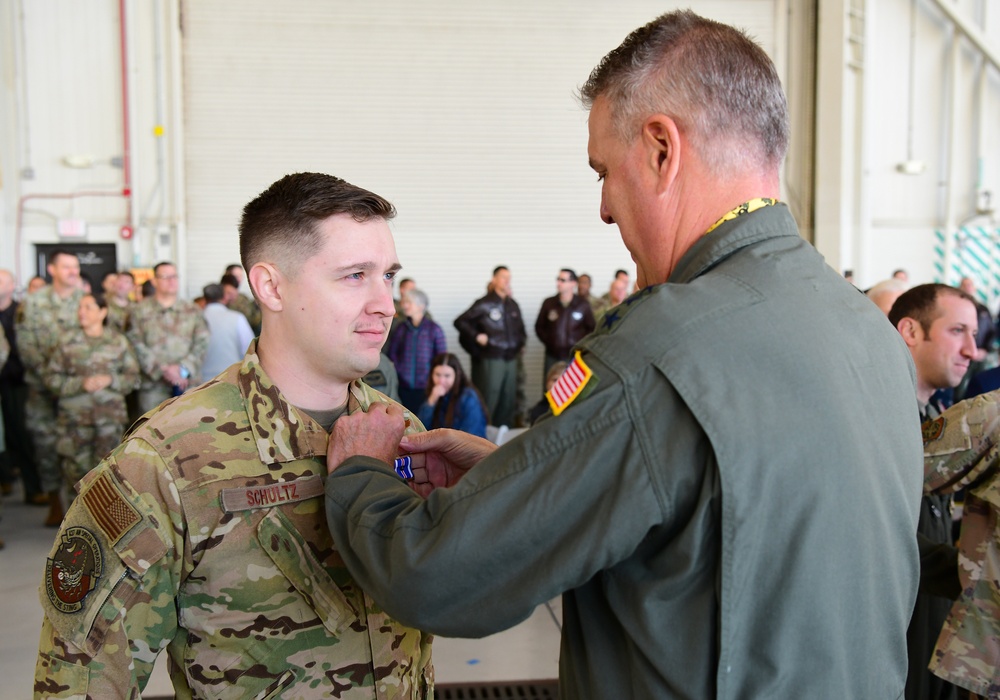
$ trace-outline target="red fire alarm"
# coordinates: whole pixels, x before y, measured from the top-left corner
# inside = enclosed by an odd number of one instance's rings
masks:
[[[120,231],[121,239],[128,240],[132,239],[134,231],[132,227],[127,225],[123,225]]]

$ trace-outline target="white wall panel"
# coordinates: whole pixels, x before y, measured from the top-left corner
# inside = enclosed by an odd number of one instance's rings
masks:
[[[599,186],[586,161],[586,116],[573,95],[600,58],[636,27],[678,4],[633,0],[618,3],[512,0],[470,3],[442,0],[416,3],[398,0],[377,3],[249,0],[191,0],[183,3],[186,160],[189,292],[221,273],[224,265],[237,259],[236,228],[241,207],[271,182],[289,171],[316,170],[335,174],[388,197],[400,210],[394,228],[404,276],[414,277],[430,297],[432,313],[446,330],[450,346],[460,352],[451,322],[483,290],[495,264],[511,267],[514,289],[529,328],[529,398],[538,398],[542,349],[530,329],[543,298],[554,293],[556,272],[565,265],[592,274],[597,293],[606,291],[615,268],[635,269],[615,229],[598,220]],[[691,3],[697,11],[749,29],[771,54],[775,55],[775,3],[771,0]]]

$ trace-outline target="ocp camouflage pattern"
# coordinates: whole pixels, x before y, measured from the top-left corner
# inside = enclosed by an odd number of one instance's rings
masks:
[[[139,405],[141,412],[149,411],[171,396],[172,386],[163,379],[161,365],[181,364],[188,369],[192,378],[200,377],[201,369],[208,347],[210,334],[201,309],[191,302],[177,299],[171,307],[163,307],[153,296],[133,305],[129,319],[126,335],[133,346],[142,372],[139,393]],[[189,386],[198,384],[193,380]]]
[[[952,608],[937,643],[929,667],[938,676],[987,698],[1000,698],[1000,531],[998,521],[1000,510],[1000,481],[998,474],[1000,459],[1000,390],[958,403],[935,420],[925,423],[925,491],[953,492],[964,488],[966,492],[959,546],[959,576],[963,591]]]
[[[133,427],[123,444],[86,477],[62,528],[82,528],[95,536],[103,555],[100,578],[78,612],[61,613],[65,598],[73,604],[80,593],[55,577],[39,591],[45,615],[36,673],[35,697],[137,697],[147,681],[157,654],[165,648],[171,659],[170,673],[178,698],[320,698],[365,699],[433,698],[432,637],[391,619],[352,579],[334,545],[326,523],[322,492],[328,435],[314,420],[289,404],[260,367],[253,342],[244,360],[212,381],[165,404]],[[354,412],[388,400],[359,381],[351,384],[347,411]],[[424,430],[413,416],[407,432]]]
[[[127,421],[125,395],[135,389],[139,382],[139,367],[131,345],[124,336],[107,326],[100,337],[90,338],[79,329],[55,350],[43,375],[45,385],[58,399],[57,419],[58,433],[56,449],[61,458],[64,479],[70,487],[78,481],[104,457],[120,443]],[[87,392],[83,387],[84,378],[96,375],[109,375],[112,379],[110,386],[95,392]]]

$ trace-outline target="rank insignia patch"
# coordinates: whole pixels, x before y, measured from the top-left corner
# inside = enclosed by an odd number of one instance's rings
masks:
[[[941,416],[933,420],[927,421],[922,424],[922,435],[924,444],[937,440],[943,432],[945,424],[945,418]]]
[[[554,415],[558,416],[563,411],[579,396],[593,375],[592,371],[584,362],[579,351],[577,351],[573,360],[560,377],[550,391],[545,394]]]
[[[69,527],[63,532],[53,557],[47,560],[45,574],[45,585],[48,598],[54,607],[64,613],[74,613],[82,609],[84,599],[95,588],[103,570],[103,561],[100,547],[94,535],[86,528],[78,527]]]

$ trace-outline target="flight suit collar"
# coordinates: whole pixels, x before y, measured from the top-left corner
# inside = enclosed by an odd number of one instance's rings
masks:
[[[793,219],[786,205],[782,203],[777,203],[721,223],[709,233],[702,236],[684,255],[668,279],[669,283],[687,283],[698,277],[714,266],[741,249],[752,244],[781,236],[799,236]]]

